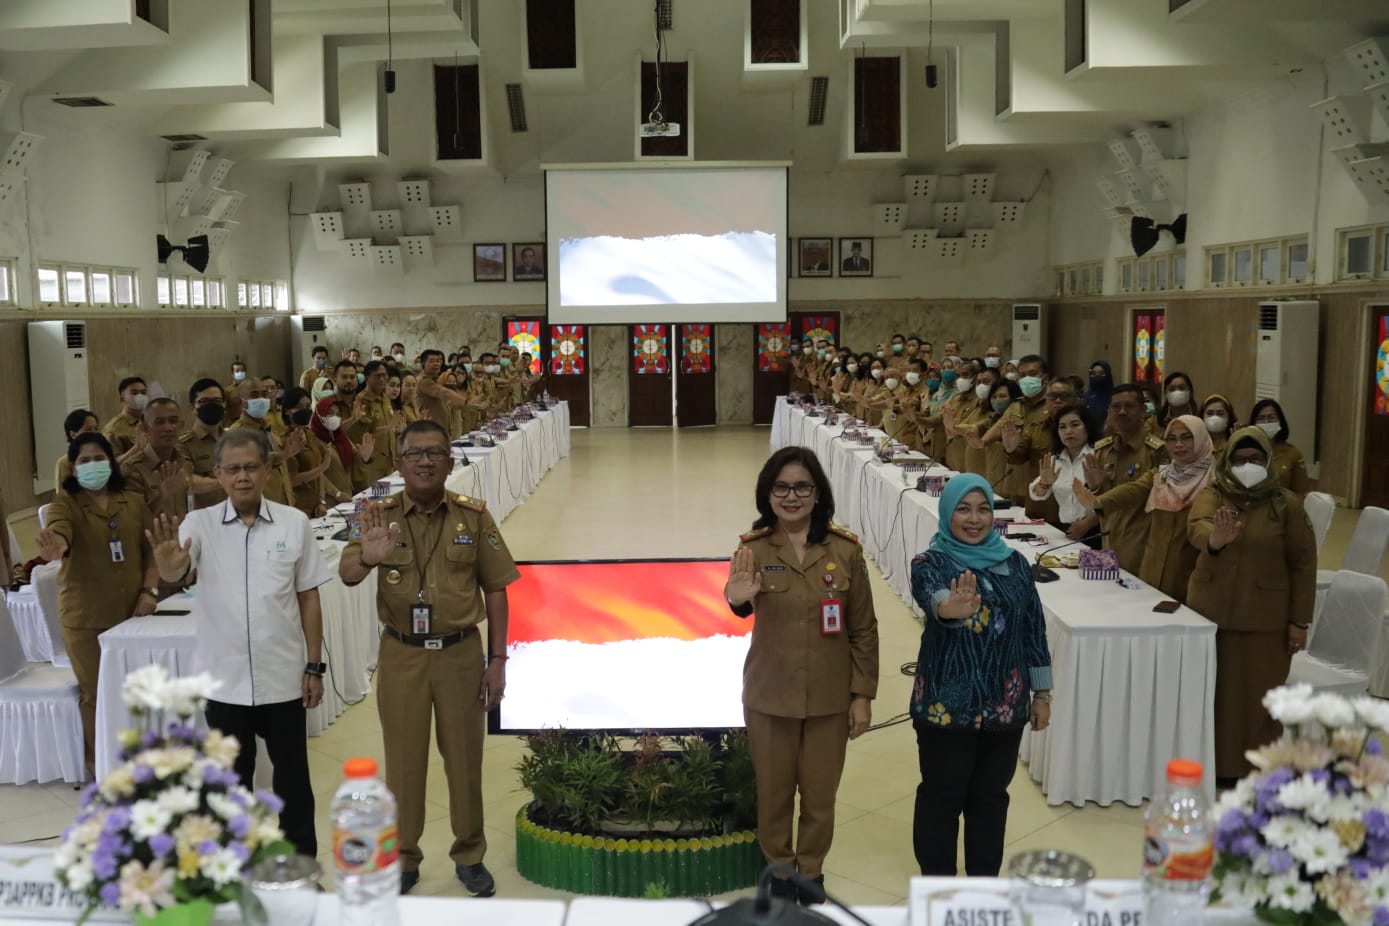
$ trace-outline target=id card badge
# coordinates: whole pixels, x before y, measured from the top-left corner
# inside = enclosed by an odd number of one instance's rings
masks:
[[[843,630],[842,600],[838,598],[823,599],[821,604],[822,618],[822,625],[821,630],[822,634],[827,636],[840,634]]]
[[[416,603],[411,606],[411,618],[412,634],[418,636],[426,636],[432,633],[432,604],[424,603]]]
[[[111,559],[112,563],[123,563],[125,559],[123,551],[123,543],[119,540],[110,540],[109,544]]]

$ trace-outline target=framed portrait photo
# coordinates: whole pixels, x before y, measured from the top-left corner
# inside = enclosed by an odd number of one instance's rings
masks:
[[[871,277],[873,273],[873,239],[869,237],[847,237],[839,239],[839,276],[844,277]]]
[[[826,237],[798,238],[799,276],[804,277],[833,277],[833,239]]]
[[[502,243],[474,243],[473,248],[473,269],[475,282],[493,282],[506,281],[507,277],[506,266],[506,246]]]
[[[544,242],[512,243],[512,281],[545,281],[546,277],[545,260],[546,254]]]

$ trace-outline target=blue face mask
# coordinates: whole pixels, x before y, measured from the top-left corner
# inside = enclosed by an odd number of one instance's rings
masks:
[[[255,419],[262,419],[269,412],[271,404],[270,398],[250,398],[246,404],[246,411],[248,416]]]
[[[103,489],[109,481],[111,473],[111,464],[107,459],[76,464],[74,468],[74,474],[82,488],[93,491]]]
[[[464,362],[463,365],[464,368],[467,373],[471,374],[473,367],[473,362]]]
[[[318,395],[319,399],[326,398],[333,398],[336,394],[335,390],[331,388],[327,388],[320,391]]]
[[[357,373],[357,381],[359,385],[364,384],[365,380],[365,373]]]
[[[927,379],[928,388],[932,391],[937,390],[941,384],[941,380],[938,378]]]
[[[501,367],[505,369],[510,366],[511,362],[508,358],[501,358],[499,362]]]
[[[958,377],[958,374],[952,370],[944,370],[941,375],[942,380],[946,385],[950,385],[954,384]]]
[[[1019,381],[1019,386],[1024,396],[1031,398],[1035,397],[1041,393],[1043,386],[1043,382],[1040,377],[1032,376],[1024,376]]]

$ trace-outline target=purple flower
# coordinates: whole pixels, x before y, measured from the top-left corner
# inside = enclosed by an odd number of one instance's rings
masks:
[[[1366,744],[1365,750],[1368,754],[1378,756],[1383,754],[1383,747],[1378,738],[1370,738]]]
[[[1389,838],[1378,836],[1370,836],[1366,842],[1366,857],[1376,865],[1383,866],[1389,863]]]
[[[243,864],[248,861],[250,857],[250,853],[246,846],[240,842],[232,841],[227,845],[227,849],[240,860]]]
[[[159,734],[154,731],[146,731],[141,737],[141,743],[144,748],[148,749],[153,747],[159,742]]]
[[[1224,814],[1218,822],[1215,835],[1216,848],[1220,851],[1231,851],[1234,841],[1245,829],[1246,821],[1244,812],[1240,809],[1231,809]]]
[[[149,844],[150,850],[158,857],[170,855],[175,845],[175,841],[173,837],[165,833],[161,833],[156,835],[149,840]]]
[[[250,820],[245,814],[238,814],[228,821],[227,827],[237,839],[244,839],[250,828]]]
[[[1260,845],[1260,841],[1258,837],[1251,833],[1247,833],[1236,838],[1233,843],[1232,850],[1235,854],[1248,858],[1252,858],[1259,851]]]
[[[153,780],[155,776],[154,770],[150,767],[145,765],[136,765],[133,772],[133,777],[137,784],[147,784]]]
[[[115,908],[118,906],[120,897],[120,888],[119,884],[115,882],[104,884],[100,889],[99,894],[102,904],[111,908]]]
[[[84,787],[81,794],[81,806],[86,809],[93,801],[98,793],[99,785],[97,782],[93,782]]]
[[[257,800],[263,805],[272,813],[279,814],[283,809],[284,803],[278,796],[271,792],[265,791],[257,791],[256,796]]]
[[[1353,876],[1357,880],[1365,880],[1375,873],[1376,867],[1366,859],[1356,858],[1351,858],[1348,863]]]
[[[1292,868],[1294,860],[1290,852],[1281,848],[1271,848],[1264,859],[1270,871],[1274,875],[1283,874]]]
[[[1373,926],[1389,926],[1389,907],[1382,906],[1378,906],[1374,908],[1373,919]]]
[[[236,791],[229,794],[228,796],[231,801],[243,809],[249,809],[253,801],[252,797],[243,791]]]
[[[92,862],[94,874],[101,880],[105,880],[115,877],[118,866],[116,857],[112,852],[104,851],[100,847],[93,853]]]
[[[1369,835],[1381,837],[1389,837],[1389,816],[1383,810],[1376,808],[1371,808],[1363,815],[1362,820]]]
[[[1351,795],[1354,791],[1354,787],[1348,778],[1338,776],[1334,781],[1332,787],[1333,793],[1345,796]]]
[[[103,824],[103,834],[109,834],[117,833],[129,826],[131,818],[129,810],[123,806],[113,810],[107,817]]]
[[[1255,785],[1256,805],[1259,811],[1270,814],[1275,813],[1282,809],[1277,800],[1278,793],[1281,788],[1296,777],[1292,770],[1286,767],[1280,767],[1267,775]]]
[[[193,727],[179,723],[171,724],[168,732],[171,738],[174,738],[187,741],[196,741],[198,738],[198,731]]]
[[[203,840],[197,847],[199,854],[206,856],[214,854],[221,848],[215,840]]]
[[[1331,772],[1325,768],[1313,769],[1309,774],[1311,778],[1318,783],[1323,784],[1327,783],[1331,776]]]
[[[1249,824],[1253,829],[1260,830],[1267,826],[1270,820],[1269,814],[1260,812],[1256,812],[1249,816]]]

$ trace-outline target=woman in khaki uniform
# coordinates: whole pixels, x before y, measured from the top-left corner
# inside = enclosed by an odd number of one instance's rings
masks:
[[[47,511],[47,526],[38,535],[39,555],[47,561],[62,561],[58,576],[60,628],[78,684],[88,777],[92,777],[95,757],[95,715],[100,655],[99,634],[131,618],[152,613],[157,603],[159,575],[145,532],[152,529],[152,517],[140,494],[126,490],[125,480],[114,463],[115,455],[110,443],[99,433],[83,433],[70,442],[68,456],[74,471]]]
[[[870,362],[869,375],[857,404],[857,417],[863,420],[871,427],[880,427],[882,423],[883,411],[890,403],[890,395],[884,383],[886,371],[884,361],[874,357]]]
[[[401,378],[399,399],[397,405],[397,410],[401,411],[405,417],[407,426],[420,418],[415,403],[417,380],[415,373],[405,372]]]
[[[971,423],[973,433],[966,433],[968,448],[966,452],[966,466],[968,471],[983,476],[992,486],[1002,480],[1008,467],[1005,453],[1001,440],[985,445],[982,437],[996,425],[1011,404],[1021,398],[1021,391],[1014,380],[1000,379],[991,386],[988,397],[981,406],[979,417]]]
[[[1256,403],[1251,414],[1251,425],[1261,428],[1269,438],[1273,449],[1272,461],[1268,468],[1277,476],[1282,487],[1304,497],[1311,488],[1302,452],[1288,440],[1290,432],[1286,417],[1279,403],[1273,399],[1264,399]]]
[[[833,505],[831,486],[812,450],[789,446],[772,455],[759,474],[756,491],[757,520],[734,554],[725,593],[729,606],[741,617],[757,614],[743,676],[743,706],[757,785],[758,839],[768,862],[795,865],[802,875],[823,883],[823,864],[833,836],[836,797],[848,742],[868,729],[878,682],[878,633],[865,557],[854,535],[832,525]],[[773,893],[788,899],[797,895],[793,886],[778,879]],[[793,811],[798,791],[800,798],[798,837],[792,845]]]
[[[329,450],[308,428],[313,416],[313,403],[307,391],[296,387],[287,391],[283,405],[283,417],[287,428],[303,431],[303,448],[291,461],[291,481],[294,495],[291,504],[311,518],[322,516],[327,491],[336,495],[336,490],[326,488],[325,475],[330,465]]]
[[[1215,463],[1211,440],[1203,423],[1193,416],[1180,416],[1168,424],[1165,439],[1166,450],[1171,461],[1097,497],[1089,488],[1076,482],[1076,499],[1102,517],[1142,507],[1146,513],[1148,531],[1138,575],[1145,582],[1157,588],[1170,598],[1182,602],[1187,600],[1189,579],[1196,565],[1198,552],[1188,539],[1188,515],[1192,504],[1209,482]]]
[[[1188,538],[1200,554],[1189,584],[1187,604],[1217,624],[1217,676],[1215,696],[1216,779],[1235,779],[1251,771],[1245,752],[1280,736],[1280,727],[1260,704],[1264,693],[1286,681],[1292,652],[1304,647],[1315,598],[1317,555],[1313,530],[1298,496],[1284,488],[1268,467],[1274,451],[1263,430],[1249,426],[1233,434],[1225,454],[1215,463],[1212,481],[1197,498],[1189,513]]]
[[[1204,400],[1201,406],[1200,416],[1211,438],[1213,452],[1218,456],[1223,453],[1231,434],[1238,430],[1241,426],[1235,414],[1233,405],[1228,398],[1220,394],[1213,394]]]

